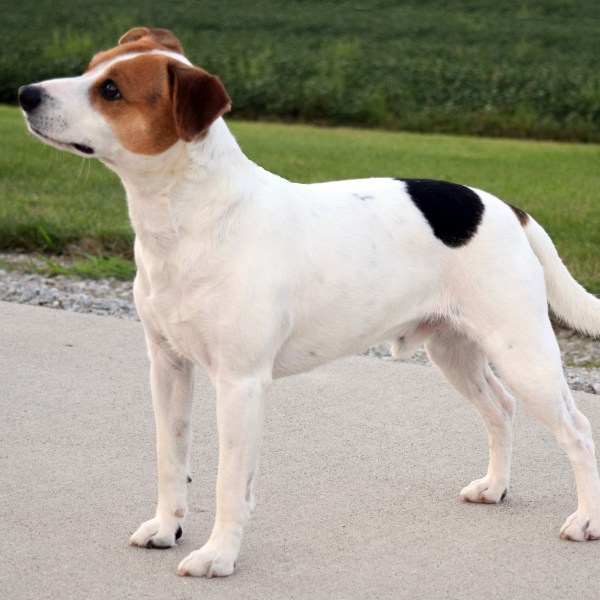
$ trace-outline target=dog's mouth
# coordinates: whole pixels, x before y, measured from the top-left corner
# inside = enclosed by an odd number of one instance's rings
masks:
[[[84,155],[89,156],[93,155],[95,152],[93,148],[87,145],[79,143],[71,142],[65,142],[54,139],[46,135],[35,128],[30,126],[31,131],[39,137],[51,144],[59,148],[72,151],[73,149],[80,153]]]

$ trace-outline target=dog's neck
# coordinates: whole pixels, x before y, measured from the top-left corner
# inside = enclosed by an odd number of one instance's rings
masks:
[[[188,143],[180,141],[161,154],[153,156],[143,156],[127,152],[120,156],[118,163],[106,160],[104,161],[107,166],[118,174],[128,191],[135,191],[147,195],[164,194],[164,188],[176,182],[189,178],[200,181],[223,172],[223,161],[247,162],[239,146],[222,118],[218,118],[201,139]]]
[[[223,119],[219,117],[211,126],[204,137],[198,141],[187,145],[188,154],[192,164],[200,170],[204,170],[208,172],[222,169],[221,165],[222,161],[226,161],[238,159],[244,156],[237,142]]]
[[[190,232],[195,236],[202,236],[204,231],[217,231],[219,221],[232,210],[232,205],[239,204],[243,195],[242,182],[247,182],[258,172],[264,172],[244,155],[223,119],[219,118],[211,126],[203,138],[191,143],[179,142],[157,157],[133,157],[119,166],[108,164],[120,177],[126,189],[130,219],[138,240],[145,247],[166,255],[184,233]]]

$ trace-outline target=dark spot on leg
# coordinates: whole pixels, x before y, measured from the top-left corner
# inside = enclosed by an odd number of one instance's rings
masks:
[[[192,483],[192,479],[188,474],[187,479],[187,483]]]
[[[508,489],[505,489],[501,496],[500,501],[504,500],[507,495],[508,491]]]
[[[247,482],[246,487],[245,499],[246,503],[250,503],[252,498],[252,488],[254,476],[253,472],[248,478]]]
[[[183,533],[182,528],[183,527],[179,526],[177,531],[175,535],[175,539],[178,540],[181,538]]]
[[[520,223],[523,227],[527,225],[529,219],[529,215],[524,211],[519,208],[514,206],[510,204],[507,205],[513,210],[513,211],[517,217]]]
[[[443,181],[412,179],[397,179],[405,184],[407,192],[414,203],[421,212],[433,230],[434,235],[447,246],[456,248],[467,244],[475,234],[482,219],[485,207],[480,197],[471,189],[461,185]]]

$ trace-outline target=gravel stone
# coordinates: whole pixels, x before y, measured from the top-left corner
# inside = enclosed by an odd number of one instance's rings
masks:
[[[0,270],[0,300],[67,310],[74,312],[89,313],[106,316],[112,316],[134,320],[138,319],[133,300],[131,282],[121,282],[113,279],[97,280],[77,280],[64,276],[49,277],[42,275]]]
[[[133,300],[133,282],[123,282],[112,278],[95,280],[75,279],[62,275],[50,277],[40,274],[25,273],[20,270],[5,270],[0,268],[0,300],[72,311],[133,320],[139,320]],[[557,328],[556,332],[561,351],[566,378],[570,388],[600,395],[600,340],[590,339],[568,329]],[[395,360],[390,356],[389,344],[369,348],[365,355],[385,360]],[[5,263],[28,264],[36,260],[29,256],[0,254],[0,261]],[[421,348],[409,359],[401,360],[412,364],[430,365],[426,352]]]

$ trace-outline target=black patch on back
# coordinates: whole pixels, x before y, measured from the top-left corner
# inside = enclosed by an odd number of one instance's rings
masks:
[[[415,179],[398,179],[406,184],[406,189],[412,200],[427,220],[432,228],[435,236],[447,246],[456,248],[467,244],[475,234],[480,223],[484,212],[484,204],[478,195],[473,191],[465,186],[443,181]]]

